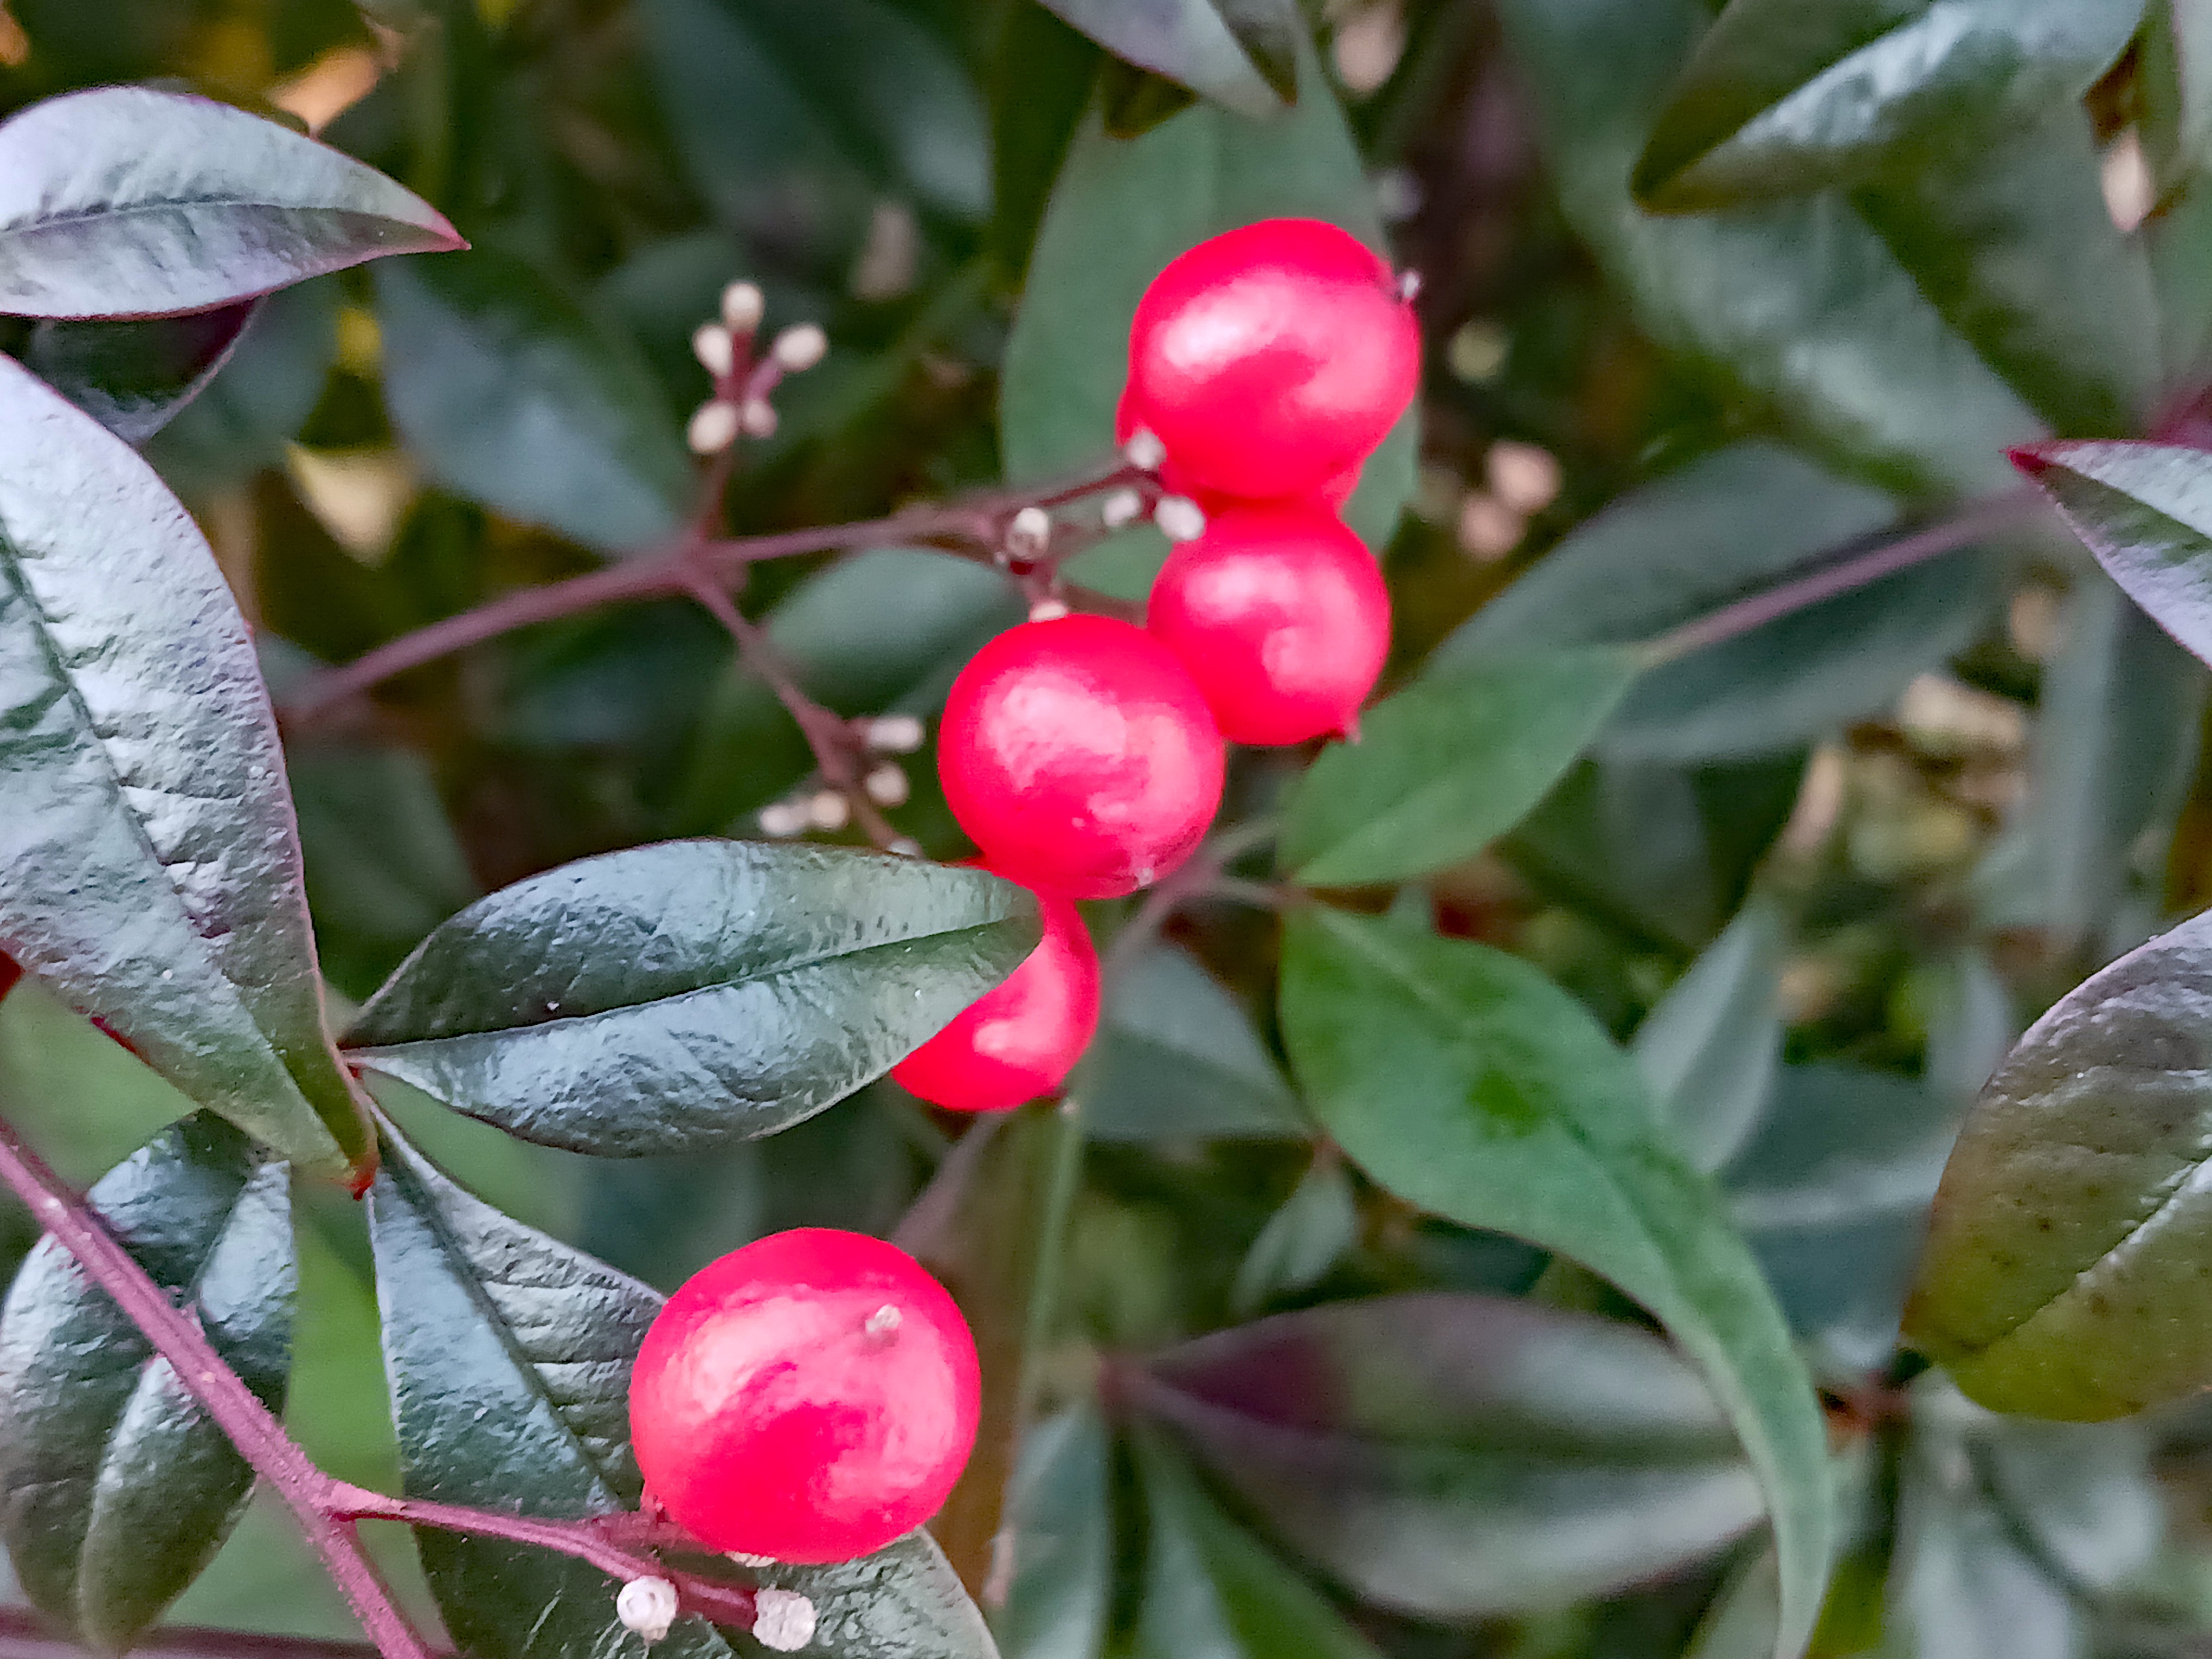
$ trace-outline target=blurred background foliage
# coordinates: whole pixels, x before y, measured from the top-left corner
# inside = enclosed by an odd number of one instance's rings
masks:
[[[663,534],[685,509],[684,418],[708,389],[688,342],[734,276],[764,287],[770,327],[818,321],[834,344],[737,473],[730,513],[744,532],[853,519],[1104,456],[1127,302],[1167,255],[1204,229],[1270,212],[1319,211],[1371,228],[1419,276],[1431,369],[1420,416],[1375,464],[1357,516],[1388,555],[1401,677],[1438,650],[1644,638],[1829,550],[2006,483],[2003,443],[2179,420],[2212,313],[2203,201],[2152,31],[2094,84],[2046,94],[2047,125],[1964,146],[1927,172],[1710,220],[1639,219],[1623,180],[1705,11],[1692,0],[1331,1],[1306,9],[1314,39],[1218,64],[1210,101],[1114,58],[1030,0],[7,0],[0,11],[0,109],[110,80],[185,85],[319,131],[436,203],[476,251],[319,280],[261,305],[206,390],[148,445],[216,546],[278,687],[511,586],[572,574]],[[1717,1176],[1826,1385],[1851,1532],[1815,1650],[1955,1659],[2203,1652],[2212,1627],[2212,1414],[2071,1430],[2002,1421],[1891,1369],[1899,1296],[1957,1116],[2027,1020],[2091,969],[2212,896],[2212,786],[2202,765],[2203,676],[2054,532],[2030,529],[1878,584],[1649,677],[1565,783],[1503,846],[1388,901],[1539,963],[1634,1048],[1696,1159]],[[1414,1214],[1314,1144],[1277,1056],[1273,923],[1243,908],[1199,906],[1125,972],[1079,1086],[1091,1120],[1061,1310],[1018,1482],[1019,1572],[990,1584],[1009,1659],[1132,1653],[1557,1659],[1759,1652],[1771,1574],[1746,1536],[1759,1500],[1699,1385],[1617,1295],[1523,1246]],[[342,997],[364,996],[434,923],[480,893],[581,854],[677,835],[742,834],[811,769],[800,736],[704,615],[672,602],[563,621],[435,665],[288,739],[324,966]],[[884,1086],[793,1132],[713,1158],[586,1163],[400,1102],[410,1130],[501,1206],[665,1287],[736,1243],[795,1223],[896,1227],[958,1129]],[[908,549],[763,566],[743,597],[833,708],[927,712],[972,647],[1018,612],[990,572]],[[183,1108],[123,1054],[27,984],[0,1006],[0,1100],[72,1179],[88,1180]],[[364,1243],[347,1205],[311,1202],[292,1422],[326,1468],[380,1485],[393,1478]],[[176,1620],[310,1636],[354,1632],[281,1519],[256,1510]],[[1304,1309],[1342,1386],[1297,1408],[1249,1394],[1253,1315]],[[945,1225],[932,1259],[975,1294],[1004,1216]],[[938,854],[961,850],[924,758],[896,823]],[[9,324],[0,341],[61,380],[97,340]],[[1085,580],[1134,593],[1158,547],[1135,535],[1089,556]],[[1035,1171],[1054,1155],[1040,1112],[975,1152]],[[1263,811],[1287,772],[1259,755],[1234,780],[1239,811]],[[1413,1324],[1352,1300],[1386,1291],[1459,1292]],[[189,367],[204,342],[139,337]]]

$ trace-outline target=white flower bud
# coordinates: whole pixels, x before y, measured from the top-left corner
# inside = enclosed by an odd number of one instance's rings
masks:
[[[679,1613],[678,1592],[673,1583],[661,1577],[641,1577],[624,1583],[617,1595],[616,1607],[618,1618],[626,1629],[641,1636],[648,1645],[666,1638]]]
[[[783,801],[762,808],[758,815],[759,826],[763,834],[772,838],[789,838],[803,833],[810,824],[811,816],[807,805],[797,802]]]
[[[1042,507],[1031,506],[1023,508],[1013,515],[1006,532],[1005,545],[1009,555],[1019,560],[1033,560],[1042,556],[1048,547],[1052,529],[1050,515]]]
[[[701,365],[719,381],[728,377],[735,367],[735,345],[731,331],[720,323],[709,322],[701,325],[693,334],[692,343],[695,356]]]
[[[1102,522],[1109,530],[1117,530],[1133,523],[1144,514],[1143,497],[1138,490],[1124,489],[1112,492],[1104,498],[1101,509]]]
[[[895,762],[886,762],[871,769],[864,781],[864,787],[872,802],[886,808],[895,808],[904,805],[909,798],[910,791],[909,781],[904,769]]]
[[[764,296],[758,286],[750,282],[732,282],[724,289],[720,301],[720,313],[723,324],[733,335],[747,335],[757,329],[764,313]]]
[[[825,356],[829,345],[827,335],[820,326],[811,323],[793,325],[782,331],[775,338],[771,348],[773,357],[785,370],[794,373],[805,371],[818,364]]]
[[[866,724],[865,739],[868,748],[888,754],[911,754],[919,750],[926,739],[926,730],[921,719],[911,714],[896,714],[876,717]]]
[[[1123,447],[1124,458],[1132,465],[1147,472],[1157,472],[1167,459],[1165,447],[1158,438],[1147,428],[1138,428]]]
[[[1205,532],[1206,522],[1203,511],[1195,501],[1183,496],[1170,495],[1163,498],[1154,509],[1154,522],[1172,542],[1187,542],[1195,539]]]
[[[808,818],[814,828],[826,831],[842,830],[850,820],[851,803],[842,793],[834,790],[823,790],[814,794],[806,807]]]
[[[1401,301],[1410,305],[1418,298],[1424,288],[1424,279],[1419,271],[1409,269],[1399,274],[1398,292]]]
[[[693,453],[703,456],[717,454],[729,447],[738,434],[740,424],[739,412],[734,405],[717,400],[702,404],[693,415],[687,428],[687,442]]]
[[[1070,607],[1060,599],[1048,598],[1039,600],[1031,605],[1028,613],[1028,620],[1032,623],[1042,623],[1062,619],[1070,614]]]
[[[778,428],[778,414],[773,404],[764,398],[757,398],[748,400],[744,405],[739,416],[742,429],[746,435],[757,439],[767,439],[774,436]]]
[[[806,1646],[814,1638],[817,1619],[815,1606],[808,1597],[795,1592],[764,1587],[755,1592],[756,1612],[752,1636],[762,1646],[776,1651],[795,1651]]]

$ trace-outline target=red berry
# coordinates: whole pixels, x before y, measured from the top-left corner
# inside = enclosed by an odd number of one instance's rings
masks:
[[[1390,620],[1389,599],[1376,563],[1357,537],[1325,506],[1310,503],[1247,504],[1217,514],[1201,537],[1175,548],[1156,580],[1148,605],[1148,629],[1182,659],[1200,686],[1224,736],[1233,742],[1279,745],[1350,730],[1388,655]]]
[[[900,1249],[871,1237],[826,1229],[799,1229],[769,1237],[720,1258],[693,1276],[672,1296],[647,1334],[631,1376],[630,1412],[634,1450],[647,1489],[677,1522],[712,1548],[806,1564],[842,1561],[873,1552],[923,1523],[940,1507],[961,1474],[978,1431],[980,1383],[975,1342],[957,1307],[942,1286]]]
[[[1115,896],[1150,883],[1182,863],[1201,840],[1219,804],[1225,764],[1222,739],[1197,684],[1174,655],[1141,629],[1117,620],[1080,615],[1018,626],[991,640],[963,669],[951,689],[940,731],[939,766],[948,805],[993,870],[1036,890],[1080,899]]]
[[[1251,500],[1206,489],[1185,477],[1170,459],[1161,466],[1159,477],[1168,492],[1185,495],[1194,501],[1208,516]],[[1323,483],[1313,495],[1340,511],[1348,503],[1361,483],[1364,457]],[[1117,405],[1115,440],[1117,447],[1126,445],[1139,429],[1148,428],[1127,387]]]
[[[1008,1110],[1054,1091],[1070,1073],[1096,1030],[1100,1012],[1100,967],[1090,935],[1072,902],[1058,896],[1039,894],[1045,933],[1038,946],[1012,973],[892,1070],[893,1080],[923,1099],[954,1110],[981,1112]]]
[[[1218,235],[1176,258],[1155,279],[1139,305],[1131,332],[1131,402],[1183,477],[1197,488],[1252,499],[1310,495],[1376,449],[1412,399],[1418,384],[1420,353],[1417,325],[1387,264],[1348,233],[1318,220],[1270,220]]]

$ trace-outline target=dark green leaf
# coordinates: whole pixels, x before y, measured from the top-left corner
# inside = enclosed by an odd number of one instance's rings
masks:
[[[1115,410],[1127,374],[1128,327],[1144,289],[1170,260],[1213,234],[1269,216],[1314,216],[1334,222],[1379,248],[1383,240],[1366,175],[1344,118],[1316,66],[1309,66],[1297,109],[1271,122],[1252,122],[1212,105],[1192,107],[1133,141],[1109,137],[1095,110],[1073,143],[1033,252],[1025,296],[1007,346],[1000,410],[1006,476],[1016,483],[1056,477],[1099,464],[1112,451]],[[1417,435],[1411,413],[1369,464],[1346,519],[1374,546],[1386,541],[1412,489]],[[1111,544],[1104,556],[1119,560],[1117,590],[1138,594],[1166,544],[1149,532]],[[1100,581],[1097,555],[1083,562],[1083,580]]]
[[[246,1503],[253,1472],[131,1322],[52,1238],[29,1257],[0,1311],[0,1540],[27,1596],[83,1642],[113,1653],[125,1650],[212,1559]],[[264,1160],[244,1136],[211,1115],[197,1115],[164,1132],[92,1188],[90,1207],[160,1285],[191,1307],[218,1352],[271,1409],[281,1409],[289,1367],[295,1271],[287,1166]]]
[[[2143,7],[2138,0],[1733,0],[1699,43],[1656,125],[1634,174],[1637,193],[1661,209],[1697,210],[1810,191],[1863,179],[1892,163],[1909,166],[1990,137],[2009,119],[2038,116],[2083,94],[2128,46]]]
[[[0,817],[0,946],[82,1012],[99,1016],[187,1095],[319,1173],[335,1173],[362,1135],[352,1094],[326,1040],[282,750],[251,641],[205,541],[149,468],[129,447],[11,362],[0,361],[0,772],[8,776],[9,811]]]
[[[1150,3],[1131,4],[1123,0],[1042,0],[1052,10],[1122,59],[1172,79],[1249,117],[1266,117],[1299,98],[1298,43],[1304,27],[1293,0],[1151,0]]]
[[[1698,1375],[1657,1337],[1631,1325],[1522,1301],[1433,1292],[1326,1304],[1200,1338],[1149,1362],[1140,1405],[1177,1429],[1203,1463],[1291,1546],[1372,1603],[1422,1617],[1453,1620],[1549,1607],[1618,1589],[1704,1557],[1758,1522],[1759,1488]]]
[[[341,278],[325,278],[281,291],[260,301],[230,354],[204,389],[175,414],[147,446],[147,457],[173,488],[204,495],[228,487],[282,459],[286,447],[307,422],[321,395],[336,356]]]
[[[1780,985],[1785,938],[1781,917],[1773,904],[1754,898],[1648,1015],[1635,1034],[1634,1054],[1681,1156],[1698,1170],[1710,1171],[1723,1165],[1753,1130],[1768,1101],[1780,1056],[1783,1035]]]
[[[817,215],[834,204],[836,197],[888,189],[963,220],[980,220],[990,210],[988,121],[979,94],[961,62],[932,31],[884,0],[653,0],[644,9],[653,60],[676,135],[705,194],[743,224],[799,205]],[[833,204],[805,201],[810,187],[826,185]]]
[[[1033,902],[1019,889],[983,872],[871,854],[802,846],[699,841],[637,848],[574,863],[513,885],[466,908],[430,934],[369,1003],[347,1037],[356,1060],[526,1139],[612,1157],[676,1152],[772,1133],[832,1104],[884,1073],[1019,964],[1040,937]]]
[[[99,1028],[69,1008],[37,980],[23,980],[0,999],[0,1115],[39,1149],[64,1180],[79,1188],[88,1185],[168,1125],[191,1114],[193,1103]]]
[[[2206,1206],[2206,1070],[2212,1066],[2212,913],[2195,918],[2114,963],[2061,1000],[2030,1029],[1975,1103],[1946,1169],[1906,1319],[1906,1336],[1947,1367],[1969,1396],[1995,1409],[2068,1419],[2114,1418],[2212,1383],[2212,1213]]]
[[[260,303],[251,301],[190,315],[131,322],[41,322],[33,331],[23,358],[34,372],[125,441],[143,446],[206,386],[225,363]]]
[[[1010,284],[1018,284],[1024,275],[1053,184],[1091,99],[1103,55],[1095,45],[1034,0],[1021,0],[1006,9],[992,67],[990,82],[994,168],[994,210],[989,240],[1002,275]]]
[[[450,249],[464,245],[441,216],[409,191],[355,160],[283,126],[211,100],[141,88],[107,86],[35,104],[0,127],[0,313],[58,318],[142,317],[211,308],[388,254]]]
[[[668,535],[681,520],[693,476],[680,433],[634,342],[602,324],[520,260],[484,249],[453,258],[390,266],[379,274],[378,295],[384,343],[385,387],[393,421],[414,455],[433,477],[460,495],[602,550],[635,550]]]
[[[1110,1439],[1105,1425],[1093,1407],[1075,1405],[1032,1428],[1026,1437],[1008,1505],[1015,1572],[1005,1603],[993,1621],[1000,1649],[1008,1659],[1096,1659],[1104,1643],[1111,1606],[1114,1565]]]
[[[1084,1104],[1086,1133],[1096,1139],[1121,1141],[1185,1138],[1304,1139],[1311,1127],[1243,1007],[1199,964],[1174,946],[1158,945],[1128,963],[1108,988],[1101,1028],[1073,1088]]]
[[[627,1442],[629,1370],[661,1298],[648,1288],[506,1217],[458,1188],[405,1146],[388,1142],[386,1163],[370,1195],[370,1219],[405,1487],[411,1495],[556,1517],[607,1513],[636,1500],[640,1483]],[[615,1616],[615,1584],[594,1569],[566,1557],[426,1529],[417,1541],[449,1627],[465,1650],[499,1659],[617,1652],[630,1641]],[[817,1607],[817,1648],[839,1659],[995,1659],[983,1622],[927,1535],[915,1534],[872,1556],[837,1566],[763,1569],[759,1580],[807,1594]],[[759,1651],[751,1643],[687,1617],[664,1650],[692,1659]]]
[[[1361,1220],[1357,1192],[1340,1160],[1331,1152],[1317,1158],[1282,1205],[1267,1221],[1241,1261],[1231,1291],[1230,1308],[1238,1318],[1249,1318],[1276,1297],[1301,1293],[1321,1283],[1358,1239]]]
[[[1972,1478],[1972,1466],[1956,1436],[1937,1430],[1923,1434],[1908,1460],[1889,1594],[1893,1638],[1883,1646],[1909,1659],[2071,1659],[2086,1647],[2081,1616],[2067,1592],[2021,1545],[2014,1522]]]
[[[1650,1310],[1698,1364],[1760,1474],[1783,1567],[1783,1620],[1777,1654],[1796,1653],[1809,1633],[1826,1571],[1832,1521],[1824,1428],[1804,1369],[1764,1281],[1712,1189],[1662,1146],[1642,1078],[1578,1005],[1529,965],[1472,943],[1442,940],[1391,923],[1315,907],[1289,918],[1281,997],[1285,1041],[1309,1102],[1348,1156],[1380,1184],[1415,1205],[1462,1224],[1512,1234],[1588,1266]]]
[[[2212,8],[2201,0],[2151,0],[2142,24],[2136,76],[2137,125],[2146,155],[2162,191],[2184,183],[2212,162]]]
[[[2002,484],[2002,449],[2038,430],[2033,413],[1954,330],[1849,199],[1839,195],[1695,218],[1662,219],[1642,214],[1628,194],[1630,169],[1670,86],[1708,20],[1703,0],[1508,0],[1500,7],[1510,43],[1535,97],[1568,216],[1634,304],[1644,328],[1663,346],[1725,370],[1748,396],[1823,445],[1906,481],[1981,490]],[[1797,18],[1802,6],[1774,8]]]
[[[1814,1228],[1895,1210],[1917,1212],[1932,1196],[1956,1133],[1958,1104],[1932,1095],[1918,1080],[1838,1062],[1785,1066],[1775,1083],[1775,1104],[1757,1133],[1720,1174],[1739,1224],[1747,1229]]]
[[[1485,659],[1511,659],[1539,648],[1644,641],[1796,574],[1820,553],[1832,556],[1893,520],[1894,505],[1879,491],[1840,480],[1784,448],[1753,442],[1722,451],[1623,497],[1570,535],[1530,572],[1446,640],[1431,659],[1431,674]],[[1607,756],[1676,762],[1752,755],[1790,748],[1891,703],[1916,674],[1966,645],[1994,604],[1994,586],[1970,555],[1957,555],[1806,608],[1740,637],[1647,672],[1599,740]]]
[[[1304,1659],[1376,1659],[1377,1650],[1351,1627],[1319,1593],[1219,1510],[1203,1492],[1177,1454],[1149,1436],[1139,1443],[1150,1539],[1133,1651],[1138,1659],[1275,1659],[1275,1656],[1298,1655]]]
[[[1472,856],[1519,822],[1559,781],[1626,693],[1641,666],[1633,651],[1596,648],[1460,665],[1430,672],[1365,713],[1357,741],[1332,744],[1315,761],[1290,800],[1280,851],[1280,862],[1308,886],[1349,886],[1407,879],[1436,872]]]
[[[2212,453],[2189,447],[2112,441],[2055,443],[2016,453],[2017,465],[2039,485],[2111,576],[2156,623],[2201,660],[2212,661]]]

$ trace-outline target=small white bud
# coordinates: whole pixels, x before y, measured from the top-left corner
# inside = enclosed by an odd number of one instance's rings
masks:
[[[626,1629],[641,1636],[648,1645],[666,1638],[679,1613],[678,1592],[673,1583],[661,1577],[640,1577],[624,1583],[617,1595],[616,1607],[618,1618]]]
[[[1144,513],[1143,497],[1138,490],[1124,489],[1112,492],[1104,498],[1101,510],[1102,521],[1107,529],[1118,530],[1135,522]]]
[[[1132,465],[1147,472],[1157,472],[1166,460],[1166,449],[1161,441],[1147,428],[1138,428],[1131,436],[1123,447],[1124,457]]]
[[[876,717],[866,725],[865,740],[868,747],[878,751],[891,754],[911,754],[919,750],[926,739],[926,732],[922,720],[911,714],[896,714]]]
[[[795,1651],[805,1647],[814,1638],[817,1620],[815,1606],[808,1597],[795,1592],[764,1587],[755,1592],[755,1620],[751,1634],[761,1646],[777,1651]]]
[[[799,835],[808,827],[811,817],[808,806],[797,802],[783,801],[762,808],[758,815],[758,823],[763,834],[773,838],[787,838]]]
[[[822,362],[829,348],[828,337],[820,326],[811,323],[793,325],[782,331],[775,339],[770,350],[775,359],[787,372],[804,372]]]
[[[774,436],[778,428],[778,414],[773,404],[764,398],[757,398],[747,400],[738,416],[742,429],[746,435],[757,439],[767,439]]]
[[[880,806],[894,809],[903,805],[909,799],[910,787],[908,775],[903,768],[895,762],[886,762],[871,769],[864,781],[864,787],[871,800]]]
[[[733,335],[747,335],[757,329],[764,313],[764,297],[759,287],[750,282],[732,282],[724,289],[720,301],[720,313],[723,324]]]
[[[778,1565],[774,1557],[740,1552],[730,1552],[726,1558],[741,1566],[754,1569],[769,1568]]]
[[[1050,515],[1042,507],[1031,506],[1023,508],[1013,516],[1006,532],[1005,543],[1007,552],[1018,559],[1032,560],[1042,555],[1048,546],[1052,530]]]
[[[702,456],[715,455],[729,447],[738,434],[740,425],[739,412],[734,405],[718,400],[702,404],[692,416],[687,428],[687,443],[693,453]]]
[[[878,1336],[887,1335],[898,1330],[902,1323],[902,1315],[896,1304],[885,1304],[877,1309],[865,1322],[864,1328],[868,1334]]]
[[[1195,501],[1183,496],[1170,495],[1163,498],[1154,509],[1154,522],[1172,542],[1187,542],[1195,539],[1205,532],[1206,523],[1204,513]]]
[[[836,831],[844,828],[850,817],[850,802],[843,793],[836,790],[823,790],[813,795],[806,806],[808,820],[814,828],[826,831]]]
[[[735,345],[731,331],[720,323],[709,322],[701,325],[693,334],[692,343],[695,356],[700,364],[719,381],[728,377],[732,372],[735,363]]]
[[[1060,599],[1048,598],[1036,602],[1030,606],[1027,619],[1033,623],[1060,620],[1070,614],[1070,607]]]
[[[1408,269],[1400,274],[1398,281],[1398,295],[1402,302],[1410,304],[1415,301],[1423,290],[1424,280],[1419,270]]]

